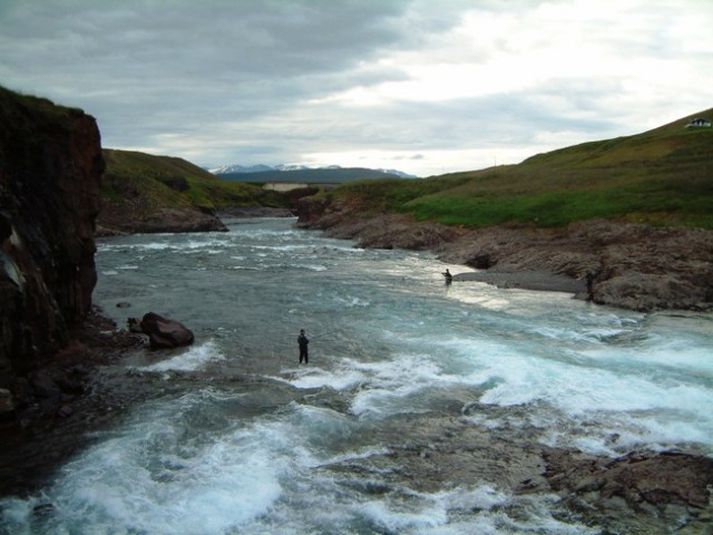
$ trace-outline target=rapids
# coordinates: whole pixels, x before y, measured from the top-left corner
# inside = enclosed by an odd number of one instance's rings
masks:
[[[713,318],[710,314],[680,313],[641,314],[591,305],[566,294],[499,289],[479,283],[443,284],[442,271],[463,272],[463,266],[445,266],[430,253],[394,250],[365,250],[316,232],[295,229],[292,219],[229,220],[229,233],[138,235],[103,239],[97,254],[99,282],[93,299],[120,323],[151,310],[183,322],[196,333],[196,344],[187,350],[136,353],[114,367],[128,385],[136,377],[150,378],[156,392],[128,407],[113,429],[99,432],[85,450],[63,466],[40,493],[30,498],[6,498],[0,502],[0,529],[10,533],[241,533],[600,533],[559,511],[557,497],[547,493],[519,494],[513,490],[521,474],[537,468],[523,443],[570,448],[613,457],[637,448],[659,450],[676,447],[713,456]],[[299,366],[296,337],[302,327],[310,340],[310,364]],[[510,458],[497,470],[476,460],[483,456]],[[118,302],[131,302],[131,308],[116,308]]]

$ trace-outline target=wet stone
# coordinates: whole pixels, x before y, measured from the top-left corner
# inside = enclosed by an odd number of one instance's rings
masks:
[[[15,406],[12,394],[9,390],[0,388],[0,415],[12,412],[15,408]]]

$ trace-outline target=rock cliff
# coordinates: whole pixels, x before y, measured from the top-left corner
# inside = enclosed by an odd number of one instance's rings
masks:
[[[94,227],[100,204],[99,186],[104,164],[100,144],[100,135],[94,118],[79,110],[56,106],[47,100],[19,95],[0,87],[0,294],[0,388],[14,392],[29,388],[24,378],[45,358],[50,356],[67,343],[70,328],[78,324],[90,310],[92,292],[96,281]]]

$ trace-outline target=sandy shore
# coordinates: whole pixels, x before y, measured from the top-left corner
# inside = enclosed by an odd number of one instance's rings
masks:
[[[586,293],[586,281],[562,275],[541,271],[498,272],[492,271],[481,271],[479,272],[469,272],[454,274],[453,278],[454,282],[463,282],[474,281],[487,283],[502,288],[520,288],[529,290],[563,292],[577,294]]]

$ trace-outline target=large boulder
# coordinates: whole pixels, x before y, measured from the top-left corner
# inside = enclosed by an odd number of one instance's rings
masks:
[[[191,330],[186,327],[180,322],[166,318],[151,312],[144,315],[141,322],[141,328],[144,333],[149,336],[150,346],[152,349],[173,348],[192,344],[194,340],[194,336]]]

